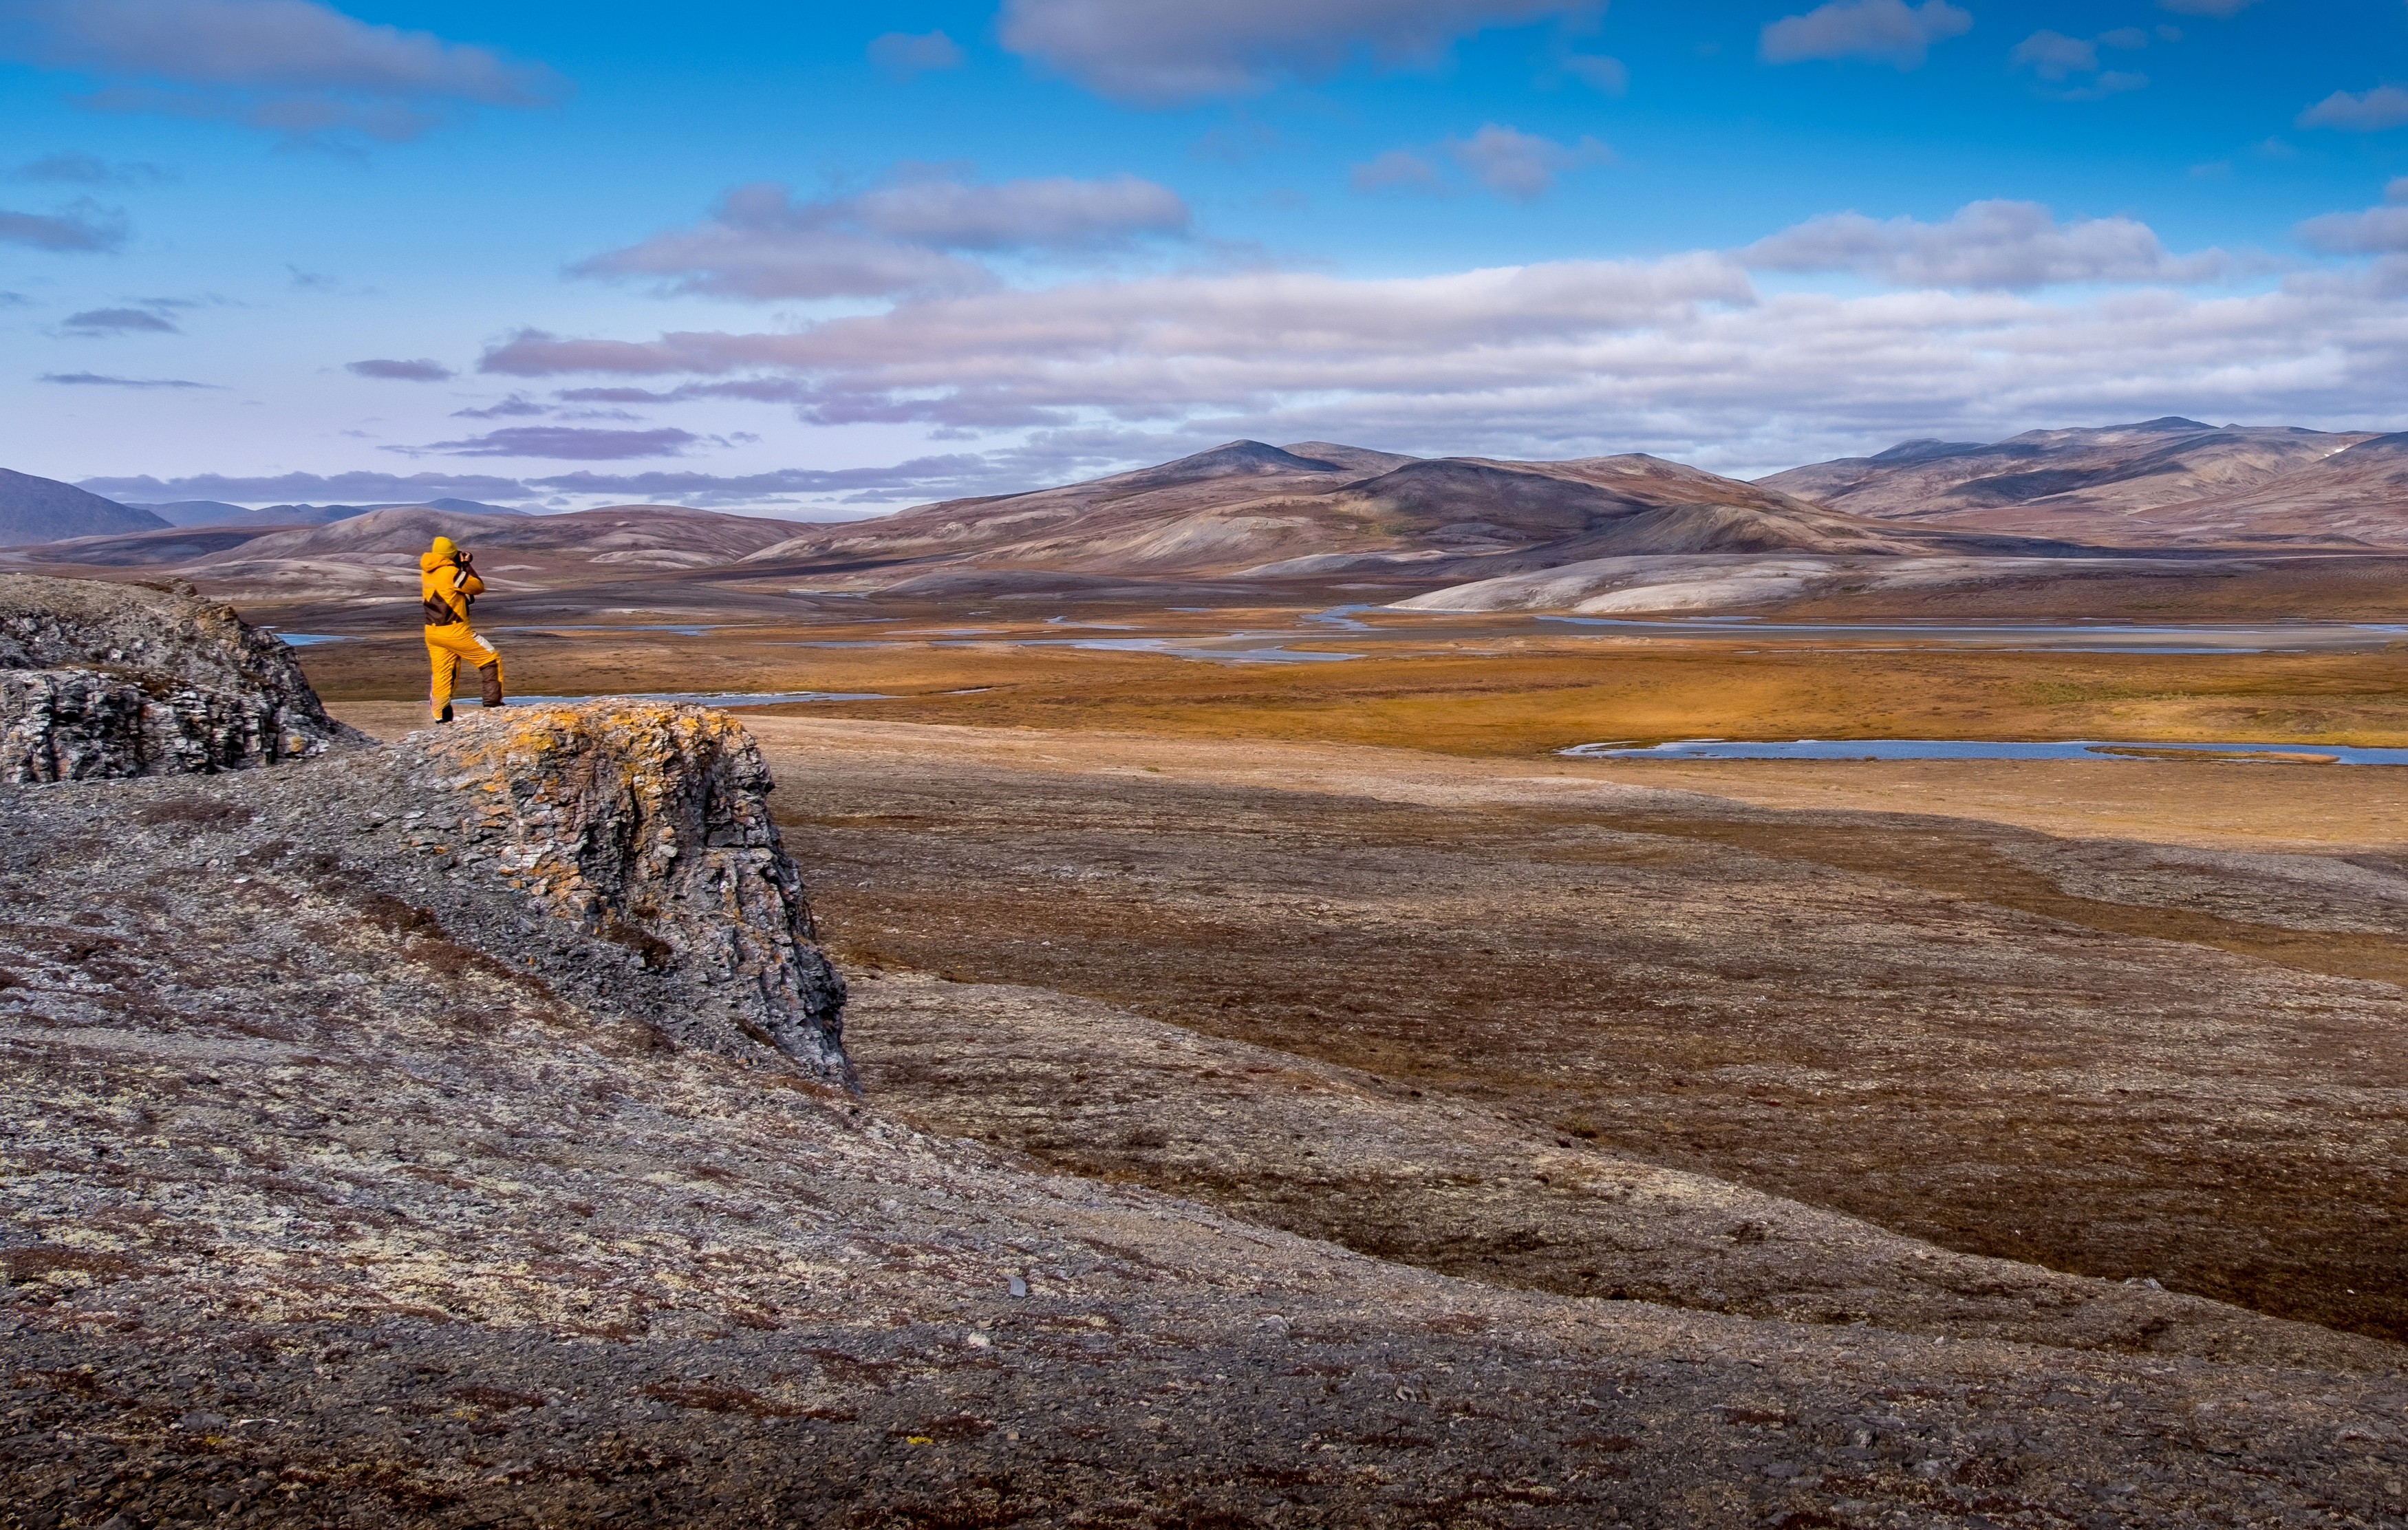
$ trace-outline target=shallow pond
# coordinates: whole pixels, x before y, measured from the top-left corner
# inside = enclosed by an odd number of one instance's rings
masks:
[[[2408,765],[2408,749],[2355,747],[2325,744],[2287,745],[2253,742],[2049,741],[1984,741],[1915,739],[1788,740],[1688,739],[1644,745],[1634,742],[1602,742],[1575,746],[1557,752],[1576,758],[1663,760],[1752,759],[1870,761],[1977,759],[2026,760],[2174,759],[2195,756],[2224,763]]]
[[[1535,620],[1602,629],[1601,635],[1670,637],[1760,639],[1790,647],[1803,642],[1826,642],[1852,647],[1957,647],[2081,651],[2192,653],[2380,649],[2398,643],[2408,647],[2408,624],[2294,622],[2143,625],[2102,621],[2063,623],[1848,622],[1780,622],[1747,617],[1707,617],[1652,621],[1547,615]]]

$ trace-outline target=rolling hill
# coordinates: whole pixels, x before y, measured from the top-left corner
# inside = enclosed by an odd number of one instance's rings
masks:
[[[61,481],[0,468],[0,545],[45,542],[62,538],[159,529],[170,524],[165,519],[142,509],[120,504]]]
[[[325,524],[389,508],[425,508],[474,514],[519,517],[529,512],[455,498],[444,498],[420,502],[365,505],[328,505],[285,504],[252,508],[218,501],[197,500],[139,506],[175,526],[284,526]]]
[[[923,577],[939,566],[1086,574],[1269,579],[1388,569],[1438,578],[1484,578],[1607,556],[1708,552],[2073,554],[2085,550],[2063,543],[1883,522],[1640,453],[1549,463],[1460,457],[1422,459],[1312,441],[1280,447],[1239,440],[1170,463],[1059,488],[927,505],[875,522],[810,527],[746,560],[804,568],[843,566],[861,579]]]
[[[316,526],[214,525],[155,529],[131,534],[79,538],[14,550],[7,561],[64,568],[155,568],[181,574],[222,596],[250,598],[384,594],[415,585],[418,558],[436,536],[446,536],[480,554],[480,571],[495,589],[724,566],[792,534],[794,523],[670,506],[615,506],[558,515],[478,514],[422,506],[381,508]]]
[[[247,598],[388,595],[414,579],[418,555],[437,534],[473,549],[494,588],[613,589],[612,601],[659,598],[629,583],[706,573],[721,593],[796,594],[790,579],[844,595],[886,592],[911,598],[1059,595],[1122,599],[1146,587],[1291,588],[1369,579],[1431,608],[1691,608],[1794,597],[1818,590],[2048,580],[2061,561],[2116,558],[2099,542],[2021,533],[2114,524],[2122,545],[2242,545],[2298,535],[2327,548],[2350,526],[2379,541],[2384,518],[2329,509],[2384,500],[2408,474],[2408,439],[2160,421],[2110,430],[2040,432],[1992,446],[1914,441],[1875,457],[1813,465],[1752,484],[1638,452],[1545,463],[1458,455],[1423,458],[1326,442],[1234,441],[1165,464],[1024,493],[939,501],[873,520],[815,524],[652,504],[538,516],[427,506],[383,508],[318,524],[261,526],[252,521],[93,536],[13,551],[9,560],[64,566],[171,568],[218,593]],[[2219,520],[2199,512],[2201,493],[2262,494],[2321,494],[2315,516],[2241,504]],[[2142,512],[2186,530],[2134,534]],[[1465,608],[1448,594],[1475,584]]]
[[[1868,518],[1934,527],[2058,536],[2130,546],[2294,544],[2307,546],[2408,545],[2408,493],[2384,466],[2389,448],[2351,460],[2358,448],[2401,438],[2274,426],[2213,426],[2176,416],[2123,425],[2029,432],[1992,444],[1908,441],[1874,456],[1812,465],[1757,479],[1757,485]]]

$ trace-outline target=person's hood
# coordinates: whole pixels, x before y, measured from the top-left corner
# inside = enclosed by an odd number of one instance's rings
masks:
[[[434,538],[430,550],[420,557],[420,566],[423,573],[431,572],[437,568],[455,561],[458,555],[458,548],[450,538],[439,536]]]

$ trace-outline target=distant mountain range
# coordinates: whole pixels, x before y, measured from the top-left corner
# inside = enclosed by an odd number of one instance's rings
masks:
[[[197,525],[77,538],[16,550],[0,560],[57,567],[157,568],[182,574],[222,596],[257,599],[384,594],[416,585],[418,557],[436,536],[446,536],[480,555],[479,570],[496,590],[552,579],[723,567],[793,535],[795,523],[665,506],[638,505],[539,516],[512,512],[477,513],[422,506],[379,508],[317,525]]]
[[[1013,597],[1209,582],[1217,588],[1369,580],[1427,608],[1704,608],[1839,590],[2065,578],[2113,562],[2133,576],[2179,574],[2208,552],[2408,549],[2408,436],[2224,425],[2171,417],[2126,425],[2032,432],[1995,443],[1911,440],[1872,456],[1821,463],[1746,482],[1640,453],[1539,463],[1468,456],[1422,458],[1323,441],[1234,441],[1174,461],[1069,485],[935,503],[871,521],[811,524],[665,506],[624,506],[540,517],[458,499],[411,507],[280,506],[253,510],[209,501],[130,508],[47,479],[0,474],[0,524],[24,543],[0,562],[170,569],[243,597],[384,595],[414,579],[416,554],[438,533],[476,549],[488,579],[527,587],[710,570],[714,581],[934,597]]]
[[[30,546],[88,536],[129,534],[160,529],[226,526],[257,527],[325,524],[396,507],[290,504],[253,508],[223,502],[201,500],[152,505],[126,505],[57,480],[0,468],[0,546]],[[526,511],[453,498],[419,502],[440,509],[489,516],[525,517]]]
[[[281,526],[327,523],[400,506],[394,504],[358,506],[290,504],[253,508],[221,502],[201,500],[143,505],[131,508],[148,510],[171,525],[182,527],[228,525]],[[522,516],[529,512],[455,498],[444,498],[407,503],[471,514]]]
[[[1424,459],[1311,441],[1278,447],[1244,439],[1156,466],[1029,493],[941,502],[875,521],[807,527],[746,560],[757,564],[882,565],[907,581],[938,578],[946,591],[1054,583],[1062,573],[1262,579],[1382,572],[1478,579],[1609,556],[1710,552],[1918,553],[2077,555],[2087,551],[2066,542],[1883,522],[1640,453],[1541,464],[1467,457]]]
[[[2319,432],[2293,427],[2213,426],[2178,416],[2125,425],[2031,432],[1988,444],[1911,439],[1872,457],[1840,459],[1771,475],[1757,484],[1856,515],[1925,526],[2055,536],[2122,547],[2408,546],[2408,436]]]
[[[0,469],[0,545],[45,542],[69,537],[133,532],[165,527],[171,522],[149,511],[124,506],[57,480]]]

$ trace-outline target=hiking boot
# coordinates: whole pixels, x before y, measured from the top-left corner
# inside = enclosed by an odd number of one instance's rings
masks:
[[[490,708],[503,706],[505,698],[499,672],[499,663],[495,662],[480,667],[478,671],[481,681],[481,706]]]
[[[449,723],[454,721],[454,715],[452,706],[447,702],[434,720],[437,723]]]

